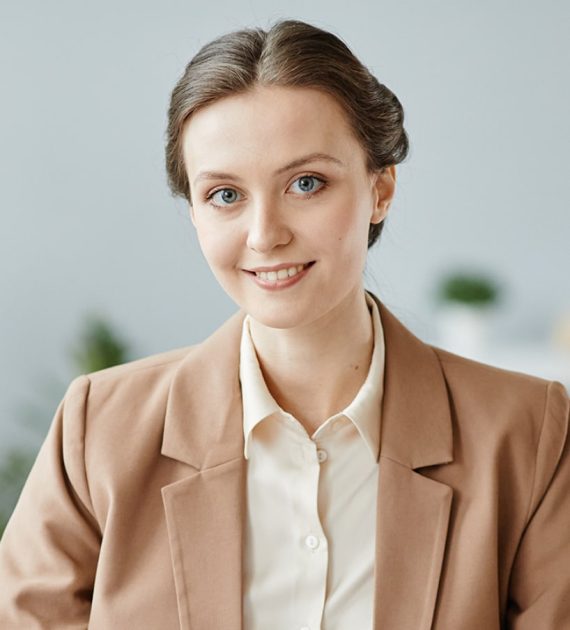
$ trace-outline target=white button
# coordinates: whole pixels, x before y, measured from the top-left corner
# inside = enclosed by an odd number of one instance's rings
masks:
[[[318,449],[317,451],[317,455],[318,461],[322,463],[323,462],[327,460],[328,456],[327,452],[323,449]]]
[[[305,539],[305,544],[308,548],[312,549],[316,549],[319,545],[319,541],[317,537],[313,535],[308,535]]]

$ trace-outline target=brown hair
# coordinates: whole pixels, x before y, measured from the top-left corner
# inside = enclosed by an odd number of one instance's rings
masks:
[[[267,32],[260,28],[249,28],[225,34],[205,44],[191,60],[173,90],[168,111],[166,162],[169,187],[174,196],[183,196],[192,204],[189,184],[183,160],[181,141],[184,123],[195,111],[223,97],[246,91],[258,85],[268,86],[309,87],[323,90],[337,100],[346,112],[349,122],[367,157],[366,167],[369,173],[403,161],[408,153],[408,137],[403,127],[404,113],[400,101],[385,85],[381,84],[336,35],[299,20],[278,20]],[[384,222],[371,224],[368,237],[368,249],[379,239]]]

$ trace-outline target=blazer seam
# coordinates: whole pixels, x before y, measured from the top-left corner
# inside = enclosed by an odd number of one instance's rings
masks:
[[[224,466],[237,461],[241,461],[245,460],[243,453],[233,458],[208,467],[202,467],[198,468],[192,464],[188,464],[198,472],[203,472],[215,470],[219,467]]]
[[[538,438],[534,460],[534,466],[531,487],[523,528],[523,532],[521,536],[521,540],[532,516],[533,508],[533,504],[537,504],[539,501],[534,500],[536,492],[538,461],[538,456],[543,438],[545,428],[548,405],[549,393],[551,384],[550,382],[546,384],[543,413],[540,431]]]
[[[84,395],[83,418],[82,424],[83,428],[82,435],[82,450],[81,457],[82,471],[87,492],[88,505],[86,505],[86,509],[87,509],[97,524],[100,531],[101,529],[100,524],[97,518],[93,504],[90,482],[86,467],[86,450],[87,428],[87,417],[88,399],[90,392],[92,382],[88,375],[83,375],[87,382],[87,387]]]
[[[394,458],[384,454],[380,453],[380,458],[378,459],[385,459],[390,461],[402,467],[415,472],[415,470],[413,467],[406,464]],[[420,467],[422,466],[417,466]]]
[[[549,407],[550,392],[556,381],[548,381],[545,390],[545,400],[542,423],[538,440],[533,474],[533,478],[526,516],[519,540],[513,555],[512,563],[509,568],[509,577],[507,585],[507,593],[510,594],[513,575],[513,567],[516,563],[518,555],[528,527],[535,511],[538,507],[548,491],[560,464],[564,446],[561,449],[556,462],[549,475],[548,481],[545,485],[543,493],[539,497],[535,499],[536,492],[538,461],[538,455],[543,438],[547,414]],[[564,440],[566,443],[567,435],[567,431]],[[505,609],[505,617],[507,612]]]

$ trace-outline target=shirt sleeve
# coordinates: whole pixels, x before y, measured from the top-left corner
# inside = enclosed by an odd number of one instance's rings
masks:
[[[84,463],[85,429],[85,411],[90,382],[89,377],[82,375],[72,381],[59,405],[0,543],[0,626],[3,630],[68,629],[87,628],[101,538],[90,497]]]
[[[550,381],[547,386],[545,409],[536,455],[534,481],[529,504],[527,524],[522,536],[514,561],[510,578],[505,627],[510,630],[560,630],[570,627],[570,444],[569,440],[570,400],[564,386],[557,381]]]

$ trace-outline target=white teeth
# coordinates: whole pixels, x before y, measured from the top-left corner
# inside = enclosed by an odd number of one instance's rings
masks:
[[[306,265],[299,265],[296,267],[291,267],[287,269],[281,269],[277,272],[273,271],[267,272],[256,272],[257,276],[266,281],[273,282],[277,282],[278,280],[282,280],[295,275],[304,269]]]

